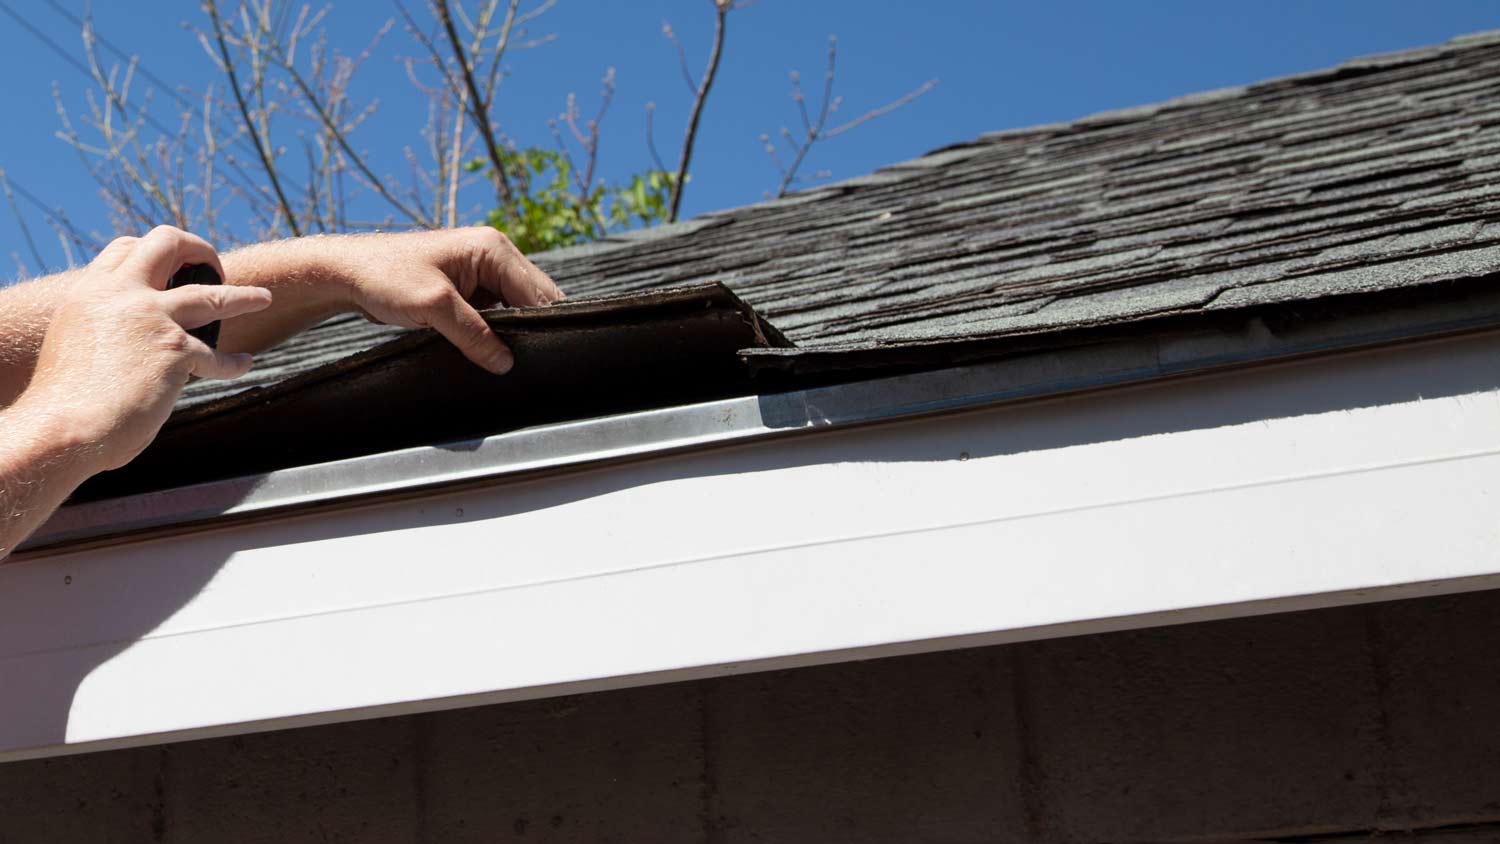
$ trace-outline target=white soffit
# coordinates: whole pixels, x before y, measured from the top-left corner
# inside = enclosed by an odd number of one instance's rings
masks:
[[[781,437],[176,535],[40,556],[0,568],[0,760],[309,724],[746,671],[1491,587],[1500,576],[1500,335],[1482,334],[886,424]]]

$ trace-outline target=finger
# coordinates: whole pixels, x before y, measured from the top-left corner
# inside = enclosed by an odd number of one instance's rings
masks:
[[[145,278],[149,284],[157,289],[165,289],[172,275],[184,266],[191,264],[209,264],[223,280],[224,272],[218,254],[208,242],[197,236],[170,226],[157,226],[138,241],[120,267]]]
[[[169,317],[186,329],[193,329],[217,320],[224,320],[265,309],[272,303],[272,292],[263,287],[223,285],[199,285],[193,284],[165,291],[160,296]]]
[[[131,236],[123,236],[114,239],[102,249],[90,264],[91,266],[101,270],[110,271],[116,269],[133,250],[139,238]]]
[[[241,377],[249,371],[253,362],[252,355],[245,353],[224,353],[211,348],[195,338],[189,338],[187,354],[190,365],[189,375],[199,378],[225,380]]]
[[[513,367],[514,357],[509,347],[494,334],[481,316],[445,281],[444,288],[447,292],[426,312],[424,321],[451,342],[471,361],[496,374],[504,374]]]
[[[564,294],[548,275],[522,254],[504,234],[490,227],[475,227],[458,231],[475,255],[477,285],[497,295],[508,305],[517,307],[549,304],[564,298]]]

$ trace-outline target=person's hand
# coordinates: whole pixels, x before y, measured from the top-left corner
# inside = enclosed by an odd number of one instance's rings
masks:
[[[350,305],[375,322],[412,328],[429,327],[438,331],[475,363],[495,373],[507,372],[514,362],[510,349],[494,334],[476,310],[496,304],[517,307],[551,304],[564,296],[549,277],[519,251],[503,233],[486,226],[442,231],[317,239],[320,243],[334,248],[335,274],[344,279]]]
[[[171,275],[187,264],[208,264],[223,276],[219,257],[207,241],[165,225],[140,238],[127,237],[114,240],[85,268],[56,308],[41,347],[32,379],[19,401],[61,423],[69,440],[92,451],[91,472],[124,466],[149,444],[167,418],[181,390],[191,377],[231,379],[246,373],[252,363],[249,355],[219,353],[186,333],[186,329],[264,309],[271,304],[271,292],[261,287],[189,285],[166,291]]]

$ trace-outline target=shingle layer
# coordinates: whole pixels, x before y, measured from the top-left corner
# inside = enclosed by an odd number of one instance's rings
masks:
[[[1050,126],[993,134],[861,177],[790,197],[535,258],[573,298],[717,280],[729,286],[801,347],[824,347],[1042,332],[1201,310],[1233,308],[1488,275],[1500,267],[1500,35],[1483,33],[1436,47],[1358,60],[1333,69]],[[252,384],[273,381],[373,345],[393,331],[348,317],[325,324],[265,354],[247,383],[193,385],[184,401],[193,403]]]

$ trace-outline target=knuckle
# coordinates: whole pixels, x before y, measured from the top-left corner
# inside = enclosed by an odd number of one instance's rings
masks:
[[[470,338],[473,344],[478,345],[487,344],[493,335],[487,323],[482,319],[466,320],[463,329],[464,333]]]
[[[513,243],[505,233],[491,226],[481,226],[472,228],[474,242],[482,248],[489,250],[506,250],[513,249]]]
[[[171,329],[162,331],[158,337],[159,347],[164,351],[175,356],[183,356],[190,350],[192,341],[186,332],[175,326]]]
[[[231,295],[229,289],[222,287],[206,287],[203,291],[202,295],[204,303],[211,309],[217,311],[226,309],[231,304]]]
[[[139,241],[139,238],[134,236],[119,236],[110,241],[107,245],[105,249],[119,249],[126,248],[133,245]]]
[[[187,233],[174,226],[166,224],[154,226],[149,235],[155,235],[159,237],[163,237],[178,238],[183,236]]]
[[[416,292],[415,296],[417,305],[425,311],[435,311],[442,310],[450,306],[452,298],[455,294],[454,288],[445,284],[434,284]]]

